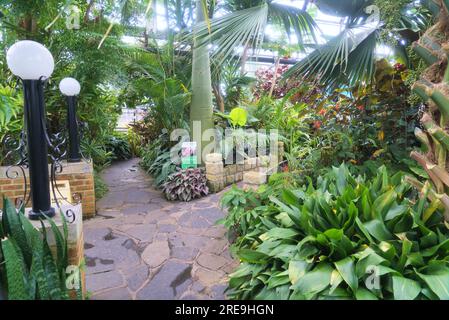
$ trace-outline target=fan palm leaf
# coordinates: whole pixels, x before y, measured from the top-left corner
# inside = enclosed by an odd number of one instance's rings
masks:
[[[374,73],[374,58],[375,50],[378,40],[380,24],[374,22],[370,22],[362,25],[354,24],[344,30],[337,36],[329,41],[325,44],[320,46],[305,58],[296,64],[285,73],[284,78],[289,78],[299,76],[305,77],[312,76],[319,76],[323,85],[330,86],[336,85],[342,80],[349,85],[353,85],[371,79]]]
[[[350,86],[368,82],[373,79],[376,46],[381,42],[380,33],[384,26],[380,19],[380,14],[377,6],[369,5],[374,1],[364,0],[345,0],[341,7],[329,0],[317,0],[316,4],[320,9],[347,17],[348,21],[346,27],[341,33],[313,51],[284,74],[284,79],[295,77],[319,76],[323,85],[330,87],[344,83]],[[425,29],[430,16],[429,12],[417,9],[415,4],[411,2],[404,5],[401,18],[396,22],[397,26],[393,31],[406,31],[414,34],[419,31]],[[394,50],[401,53],[407,59],[404,47],[398,46]]]
[[[317,26],[314,20],[305,10],[271,1],[262,1],[261,3],[251,7],[226,14],[226,15],[212,19],[209,24],[203,23],[197,26],[195,32],[197,46],[206,46],[213,42],[214,48],[212,55],[217,63],[221,63],[228,58],[235,55],[236,48],[250,47],[254,48],[258,48],[262,42],[264,37],[265,27],[269,21],[282,24],[290,36],[293,32],[300,42],[308,35],[314,37]]]

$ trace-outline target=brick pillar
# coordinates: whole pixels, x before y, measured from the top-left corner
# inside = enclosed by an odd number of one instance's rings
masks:
[[[64,161],[62,163],[63,169],[61,173],[57,175],[57,180],[60,181],[62,180],[69,181],[71,194],[77,193],[81,195],[81,200],[84,218],[89,218],[94,217],[96,212],[95,203],[95,191],[93,169],[92,163],[81,162],[75,163],[68,163]],[[24,190],[24,184],[23,175],[21,171],[14,168],[10,171],[10,176],[14,175],[14,170],[20,175],[15,179],[9,179],[6,175],[7,167],[0,167],[0,198],[4,196],[14,201],[18,198],[23,198]],[[28,195],[29,193],[29,175],[28,170],[25,170],[25,174],[27,182]],[[32,205],[29,202],[27,206]]]

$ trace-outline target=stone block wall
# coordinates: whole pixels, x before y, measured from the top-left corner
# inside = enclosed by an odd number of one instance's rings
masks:
[[[206,176],[209,188],[213,194],[222,190],[227,186],[244,180],[244,176],[249,172],[258,171],[268,167],[269,161],[266,157],[257,157],[244,160],[244,163],[238,164],[224,165],[223,163],[221,154],[211,154],[206,157],[205,165],[206,167]]]
[[[75,163],[62,162],[63,169],[61,173],[56,175],[58,181],[64,180],[69,181],[71,193],[74,194],[80,194],[84,218],[89,218],[94,217],[96,212],[95,205],[95,191],[93,169],[92,163],[83,162]],[[11,179],[7,177],[7,173],[8,167],[0,167],[0,197],[1,199],[4,195],[14,201],[18,198],[23,198],[24,190],[25,189],[22,171],[18,171],[14,168],[10,170],[10,176],[15,176],[13,171],[17,171],[18,175],[16,179]],[[27,179],[27,189],[29,194],[29,175],[28,170],[25,170],[25,174]],[[31,202],[26,205],[31,207]]]
[[[277,172],[278,166],[284,156],[284,143],[278,141],[277,154],[272,155],[262,156],[245,159],[243,163],[231,164],[226,166],[223,164],[222,155],[218,153],[214,153],[207,155],[205,160],[206,176],[210,192],[216,193],[222,190],[227,186],[244,180],[245,185],[258,185],[266,183],[268,176]]]

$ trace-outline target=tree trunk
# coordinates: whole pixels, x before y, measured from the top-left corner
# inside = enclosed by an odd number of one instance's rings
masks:
[[[428,68],[422,73],[421,79],[414,84],[413,89],[427,104],[426,111],[421,120],[425,132],[419,129],[415,131],[417,137],[423,144],[423,152],[421,153],[414,151],[411,155],[424,169],[428,173],[432,187],[431,192],[435,194],[448,194],[449,188],[448,158],[449,146],[449,134],[447,130],[449,126],[449,69],[448,65],[449,45],[449,1],[438,0],[427,3],[440,6],[440,12],[433,10],[435,17],[436,24],[429,28],[426,32],[413,46],[416,53],[428,64]],[[440,201],[446,208],[446,217],[449,217],[449,204],[444,201]]]
[[[193,141],[197,142],[197,150],[199,163],[203,161],[201,154],[204,147],[209,141],[208,139],[204,140],[202,135],[206,130],[214,128],[213,117],[212,90],[211,78],[210,59],[207,46],[201,46],[197,47],[197,43],[194,39],[194,45],[192,63],[192,98],[190,112],[190,124],[191,134]],[[206,21],[202,9],[201,0],[197,0],[196,4],[197,16],[196,24]],[[201,125],[200,130],[193,130]]]
[[[179,30],[182,31],[184,28],[183,18],[182,13],[183,13],[182,11],[181,0],[176,0],[175,4],[176,10],[176,24]]]
[[[213,84],[212,86],[214,95],[218,106],[220,111],[220,112],[224,113],[225,112],[225,108],[224,99],[221,93],[220,87],[219,84]]]

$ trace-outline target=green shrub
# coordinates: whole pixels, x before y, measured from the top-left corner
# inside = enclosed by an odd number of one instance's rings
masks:
[[[404,174],[400,173],[390,176],[384,166],[380,168],[376,177],[372,180],[352,176],[343,164],[317,180],[315,185],[311,182],[300,188],[277,188],[265,187],[252,194],[262,203],[256,206],[251,200],[246,203],[242,196],[235,202],[225,202],[230,212],[226,225],[246,226],[238,228],[244,231],[234,244],[234,249],[242,262],[240,266],[230,277],[228,297],[235,299],[449,299],[449,265],[449,238],[448,225],[444,220],[440,199],[434,198],[429,202],[427,187],[421,190],[422,196],[418,197],[411,187],[404,180]],[[237,210],[242,211],[241,215],[232,214]]]
[[[170,151],[166,151],[157,156],[157,157],[148,169],[148,173],[154,177],[154,183],[157,187],[161,187],[167,180],[169,176],[177,170],[178,166],[172,163]]]
[[[168,147],[167,138],[165,135],[160,135],[159,138],[150,143],[145,147],[143,148],[142,153],[140,165],[147,173],[154,177],[154,183],[157,187],[161,187],[172,173],[176,172],[179,167],[175,164],[172,161],[170,152],[170,148]]]
[[[66,284],[66,269],[68,265],[67,226],[63,216],[64,226],[62,233],[51,219],[47,220],[50,224],[53,236],[56,241],[56,255],[53,254],[47,241],[47,232],[44,226],[42,233],[33,226],[25,216],[23,207],[18,213],[9,200],[3,199],[3,211],[0,223],[0,295],[4,294],[8,300],[57,300],[70,298]]]
[[[112,159],[115,160],[127,160],[131,158],[132,158],[131,146],[130,145],[127,137],[125,134],[115,133],[113,134],[115,135],[111,135],[106,142],[106,150],[112,154]]]
[[[144,142],[144,138],[137,132],[132,129],[129,129],[127,133],[128,142],[130,147],[130,150],[132,154],[132,156],[136,157],[140,157],[142,154],[142,146],[145,145]]]

